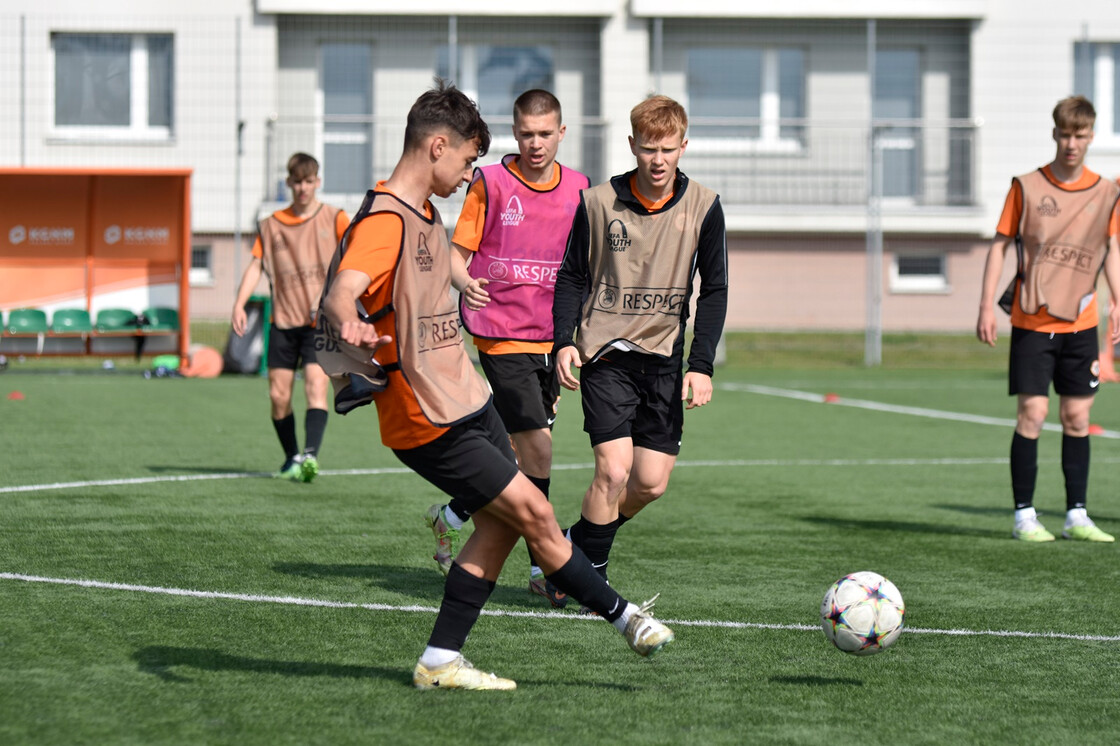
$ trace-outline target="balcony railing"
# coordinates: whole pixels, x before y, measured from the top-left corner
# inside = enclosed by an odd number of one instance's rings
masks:
[[[934,123],[918,120],[885,120],[869,123],[844,123],[794,119],[766,122],[760,120],[695,118],[690,122],[689,145],[680,166],[689,176],[718,192],[726,209],[746,212],[779,208],[796,211],[865,206],[873,190],[872,148],[877,149],[882,167],[882,210],[925,212],[945,208],[968,208],[977,206],[978,123],[968,119]],[[322,154],[323,198],[353,210],[376,179],[386,178],[400,156],[403,143],[403,120],[351,116],[323,118],[282,117],[268,122],[265,203],[286,202],[289,198],[285,182],[287,157],[296,150]],[[560,159],[598,183],[612,175],[603,170],[608,162],[603,120],[569,121]],[[489,121],[494,140],[483,165],[517,150],[508,119]],[[447,223],[458,213],[462,191],[439,205]],[[626,147],[626,143],[610,143],[611,147]]]
[[[799,119],[782,120],[768,127],[760,120],[698,119],[690,121],[689,144],[681,167],[692,177],[720,193],[723,205],[735,208],[789,207],[806,209],[865,205],[874,188],[871,178],[872,148],[876,148],[882,160],[882,192],[884,209],[914,209],[975,206],[977,202],[976,175],[978,124],[970,120],[935,124],[918,120],[882,120],[873,123],[832,123]]]
[[[365,193],[377,180],[387,178],[402,153],[404,134],[403,118],[385,119],[374,117],[347,116],[343,117],[315,118],[282,117],[268,121],[265,183],[268,191],[263,197],[265,203],[287,202],[290,198],[285,182],[287,160],[293,152],[302,151],[315,154],[321,159],[322,181],[320,192],[323,198],[351,211],[357,207]],[[586,173],[594,184],[611,176],[604,169],[604,123],[600,120],[566,121],[567,130],[559,158],[566,165]],[[479,161],[479,165],[496,162],[505,154],[518,151],[511,131],[512,119],[487,118],[493,139],[488,155]],[[458,213],[465,191],[461,189],[450,200],[436,200],[446,223]]]

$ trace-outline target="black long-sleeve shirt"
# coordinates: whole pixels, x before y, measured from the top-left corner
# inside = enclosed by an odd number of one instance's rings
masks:
[[[688,320],[695,275],[699,274],[700,290],[697,300],[692,343],[688,359],[688,370],[712,376],[716,347],[723,330],[727,305],[728,281],[725,219],[718,197],[709,209],[702,222],[697,246],[692,258],[693,266],[681,315],[681,330],[669,359],[645,353],[628,353],[627,357],[638,355],[645,360],[642,366],[648,369],[679,369],[683,358],[684,330]],[[589,259],[592,243],[586,209],[581,196],[573,221],[564,258],[557,276],[553,309],[554,335],[554,352],[574,344],[573,337],[580,323],[583,306],[593,285]],[[689,184],[689,178],[677,170],[673,198],[658,210],[648,210],[631,191],[630,184],[634,171],[613,177],[610,181],[619,201],[628,209],[639,215],[654,215],[669,210],[680,200]],[[644,247],[651,261],[658,260],[654,247]],[[595,237],[597,250],[602,250],[601,237]]]

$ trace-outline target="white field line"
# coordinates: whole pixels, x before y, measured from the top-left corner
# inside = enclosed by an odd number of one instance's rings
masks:
[[[734,468],[786,467],[854,467],[955,466],[972,466],[1007,465],[1007,457],[941,458],[826,459],[746,459],[677,461],[675,468],[715,467]],[[272,478],[268,472],[230,472],[226,473],[162,476],[80,481],[8,486],[0,486],[0,494],[20,493],[113,486],[133,486],[158,483],[257,478]],[[413,470],[403,467],[324,470],[319,472],[319,477],[328,476],[413,475]],[[554,464],[551,469],[558,471],[593,469],[593,463]],[[1100,464],[1120,464],[1120,457],[1094,456],[1093,462]],[[1040,463],[1057,463],[1056,459],[1040,459]]]
[[[81,579],[55,578],[6,572],[0,572],[0,580],[6,580],[80,587],[92,589],[121,591],[214,600],[226,600],[296,606],[347,609],[359,609],[388,612],[436,614],[439,608],[432,606],[344,602],[318,599],[182,589]],[[1056,639],[1098,642],[1120,642],[1120,636],[1005,630],[932,629],[907,627],[906,633],[957,636],[979,636]],[[667,624],[680,627],[696,627],[790,631],[819,631],[819,625],[766,623],[706,620],[662,619]],[[578,621],[597,621],[598,617],[587,615],[577,615],[554,611],[541,612],[483,609],[482,615],[494,617],[527,618]]]
[[[823,394],[752,384],[725,383],[718,385],[720,389],[793,399],[814,403],[824,403],[890,413],[1005,427],[1015,427],[1015,420],[923,408],[895,405],[867,400],[843,398],[827,399]],[[830,459],[766,459],[678,461],[675,468],[704,467],[750,467],[925,466],[1001,465],[1008,463],[1005,457],[998,458]],[[115,486],[131,486],[160,483],[255,478],[269,478],[271,474],[264,472],[230,472],[228,473],[180,475],[63,482],[25,485],[0,486],[0,494]],[[409,474],[410,470],[404,467],[322,470],[319,476],[355,476]],[[592,463],[553,464],[554,471],[593,469]],[[1120,439],[1120,431],[1105,430],[1094,437]],[[1120,459],[1095,457],[1095,463],[1117,463]],[[1048,422],[1043,429],[1061,432],[1061,425]]]
[[[835,406],[843,406],[889,413],[1004,427],[1015,427],[1017,420],[925,408],[890,404],[867,400],[842,397],[828,398],[824,395],[803,391],[751,384],[726,383],[718,385],[720,389],[793,399],[815,403],[825,403]],[[1120,439],[1120,431],[1104,430],[1095,436],[1111,439]],[[1043,428],[1048,431],[1061,432],[1061,425],[1056,423],[1044,423]]]

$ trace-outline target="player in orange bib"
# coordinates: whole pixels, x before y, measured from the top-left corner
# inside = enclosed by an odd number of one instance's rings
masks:
[[[1014,178],[987,259],[976,331],[979,340],[994,347],[998,330],[994,311],[1005,254],[1012,245],[1016,246],[1018,273],[999,304],[1011,314],[1012,331],[1009,370],[1009,393],[1018,397],[1017,421],[1010,452],[1011,478],[1015,509],[1014,538],[1030,542],[1049,542],[1055,538],[1040,522],[1033,504],[1036,481],[1038,440],[1048,413],[1050,383],[1058,395],[1063,436],[1061,458],[1066,494],[1066,517],[1062,535],[1066,539],[1094,542],[1114,542],[1114,537],[1097,527],[1087,514],[1086,503],[1090,458],[1089,431],[1091,407],[1100,382],[1096,283],[1102,270],[1113,299],[1120,290],[1120,224],[1120,186],[1090,171],[1083,163],[1094,133],[1095,111],[1089,100],[1079,95],[1061,100],[1053,110],[1055,151],[1054,161],[1034,172]],[[1112,345],[1120,341],[1120,307],[1113,305],[1109,313]]]
[[[263,272],[270,279],[273,306],[268,343],[268,372],[272,422],[285,455],[285,460],[275,477],[309,483],[319,471],[317,458],[327,422],[327,394],[329,381],[316,361],[314,346],[315,311],[318,306],[329,261],[349,221],[343,210],[321,203],[315,194],[320,184],[319,165],[316,159],[304,153],[296,153],[289,158],[287,184],[292,192],[292,203],[261,222],[253,250],[253,258],[243,275],[231,317],[232,329],[239,336],[245,333],[247,322],[245,307]],[[299,448],[292,402],[296,373],[302,360],[307,407],[305,421],[305,448]]]
[[[413,672],[413,684],[419,689],[515,689],[516,682],[474,669],[460,652],[495,584],[507,556],[521,536],[525,539],[549,581],[610,621],[639,655],[651,655],[674,638],[672,632],[648,613],[649,603],[640,607],[625,600],[597,574],[584,554],[563,537],[548,500],[517,467],[516,458],[483,378],[472,367],[459,331],[459,315],[451,296],[450,248],[439,214],[428,198],[433,194],[446,198],[469,180],[475,160],[488,150],[490,133],[473,102],[457,89],[441,83],[419,97],[408,114],[403,155],[389,178],[370,191],[337,250],[322,307],[324,318],[316,338],[323,350],[321,360],[336,389],[336,411],[350,411],[366,393],[377,409],[382,440],[405,465],[469,509],[475,528],[447,572],[442,603],[427,645]]]

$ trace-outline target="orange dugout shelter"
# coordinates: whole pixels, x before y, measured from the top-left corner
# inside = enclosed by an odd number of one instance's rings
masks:
[[[191,169],[23,168],[0,168],[0,293],[0,310],[7,319],[12,309],[39,308],[50,318],[59,310],[84,309],[95,321],[99,312],[109,309],[127,309],[138,315],[151,308],[175,308],[179,321],[175,329],[145,329],[138,323],[133,332],[115,333],[127,353],[130,342],[119,337],[158,334],[169,344],[176,335],[175,351],[185,362],[189,343],[189,273],[191,254],[190,198]],[[70,348],[72,353],[115,354],[123,350],[96,346],[113,342],[107,333],[101,340],[96,329],[83,339],[84,348]],[[167,352],[155,345],[148,351]]]

